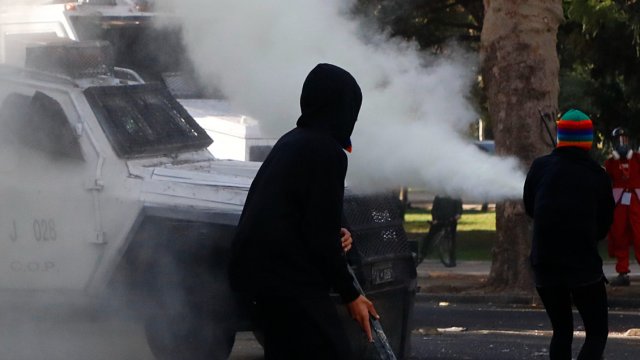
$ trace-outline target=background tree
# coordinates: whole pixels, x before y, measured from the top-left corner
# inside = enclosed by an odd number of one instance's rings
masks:
[[[637,70],[640,66],[640,3],[633,1],[613,1],[565,0],[563,4],[567,15],[567,22],[560,28],[558,49],[561,61],[561,82],[560,105],[563,109],[573,106],[583,109],[593,118],[595,127],[605,139],[616,126],[625,126],[636,139],[640,133],[640,122],[636,121],[640,116],[640,74]]]
[[[558,83],[559,65],[556,49],[556,38],[558,26],[563,20],[562,0],[488,0],[483,4],[476,0],[408,0],[404,1],[384,0],[360,0],[358,10],[377,19],[381,27],[391,34],[415,40],[425,49],[437,52],[451,38],[461,41],[471,49],[480,49],[483,60],[484,93],[493,127],[497,153],[514,155],[521,159],[524,167],[528,166],[535,157],[548,152],[551,148],[547,135],[539,119],[538,110],[555,111],[558,107],[559,87]],[[520,201],[510,201],[497,205],[497,240],[493,250],[493,260],[489,283],[498,289],[531,289],[531,277],[529,272],[528,257],[530,246],[530,223],[525,214]]]
[[[393,36],[397,36],[416,41],[422,49],[436,52],[441,50],[443,45],[452,39],[466,45],[470,48],[477,49],[480,41],[480,35],[484,13],[484,8],[481,0],[359,0],[356,7],[356,11],[363,14],[368,18],[375,19],[378,26],[387,31]]]
[[[482,74],[489,113],[492,119],[497,152],[517,156],[527,168],[536,157],[549,152],[550,148],[546,132],[539,118],[539,110],[556,109],[559,90],[559,64],[556,48],[557,29],[564,18],[561,0],[486,0],[484,22],[481,39]],[[500,288],[531,290],[532,281],[528,259],[530,248],[530,221],[524,212],[523,203],[519,200],[497,203],[496,214],[497,239],[493,249],[493,260],[488,284]]]

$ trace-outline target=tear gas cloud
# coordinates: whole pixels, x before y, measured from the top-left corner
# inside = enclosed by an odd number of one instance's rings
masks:
[[[478,150],[463,133],[478,117],[467,98],[475,75],[476,60],[473,55],[455,50],[443,57],[430,57],[417,51],[414,44],[388,38],[384,34],[366,33],[361,23],[347,15],[351,2],[332,0],[283,0],[266,2],[257,0],[223,0],[209,1],[187,0],[161,0],[158,6],[180,16],[189,52],[200,75],[205,82],[218,84],[236,109],[260,120],[265,133],[277,137],[293,127],[299,114],[299,95],[305,76],[318,62],[329,62],[345,68],[357,79],[363,91],[363,104],[353,136],[354,152],[350,157],[349,186],[376,190],[404,185],[425,188],[434,193],[446,193],[476,200],[496,200],[521,197],[524,175],[516,160],[488,155]]]

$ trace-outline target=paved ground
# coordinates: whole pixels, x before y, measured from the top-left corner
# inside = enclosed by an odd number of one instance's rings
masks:
[[[486,291],[483,287],[489,274],[491,263],[487,261],[459,261],[457,266],[452,268],[446,268],[437,260],[425,260],[417,267],[419,291],[417,301],[438,299],[461,302],[492,303],[537,303],[537,297],[534,293],[528,297],[521,294],[496,294]],[[632,264],[631,269],[631,285],[627,287],[607,287],[610,306],[614,308],[627,308],[640,310],[640,268],[639,264]],[[617,275],[614,262],[606,261],[604,265],[605,274],[609,280]]]
[[[486,360],[524,360],[549,359],[548,348],[551,336],[551,326],[544,310],[541,306],[521,305],[500,305],[418,302],[413,313],[414,322],[412,337],[412,348],[410,360],[459,359]],[[640,337],[629,334],[640,324],[640,313],[623,310],[613,310],[609,312],[610,328],[609,339],[605,353],[605,359],[637,359],[640,354]],[[577,355],[585,339],[584,328],[580,317],[575,313],[575,329],[573,345],[573,354]]]
[[[436,327],[453,325],[431,324],[424,328],[419,326],[412,331],[413,352],[410,360],[433,359],[532,359],[548,357],[547,348],[550,335],[549,331],[544,332],[532,325],[521,326],[522,329],[535,329],[528,331],[508,329],[510,331],[483,330],[443,333],[436,331]],[[546,318],[535,293],[530,295],[514,294],[497,294],[486,291],[483,287],[489,274],[491,264],[487,261],[460,261],[455,268],[446,268],[437,260],[425,260],[417,267],[419,292],[416,298],[416,307],[443,306],[466,306],[495,307],[503,310],[513,306],[525,305],[522,309],[539,312],[536,324],[545,322]],[[633,264],[631,270],[631,286],[619,288],[608,287],[609,300],[612,308],[611,315],[613,321],[615,316],[624,317],[635,316],[640,310],[640,266]],[[607,358],[635,358],[640,351],[640,329],[630,334],[612,333]],[[262,360],[262,350],[251,333],[238,333],[231,360]],[[604,267],[606,278],[612,278],[616,276],[613,262],[606,262]],[[576,346],[581,345],[583,333],[577,335]],[[626,324],[624,330],[632,331],[633,324]],[[517,321],[524,321],[519,314]],[[456,318],[445,314],[450,320]],[[426,318],[436,319],[432,314]],[[463,318],[471,318],[470,314]],[[482,346],[487,347],[480,352]]]

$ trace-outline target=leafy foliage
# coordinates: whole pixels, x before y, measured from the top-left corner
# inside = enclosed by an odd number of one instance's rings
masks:
[[[445,44],[452,39],[467,45],[471,48],[478,48],[484,12],[482,0],[358,0],[356,8],[356,12],[375,19],[378,25],[393,36],[397,36],[416,41],[423,50],[440,51]]]
[[[565,0],[563,4],[567,18],[566,23],[560,28],[558,36],[558,48],[561,64],[561,92],[559,101],[561,108],[579,107],[589,113],[593,120],[596,128],[607,139],[614,127],[621,126],[627,127],[634,138],[640,134],[640,123],[633,121],[640,116],[640,74],[637,70],[640,66],[640,4],[635,1],[607,0]]]
[[[603,139],[605,148],[600,150],[605,153],[610,132],[616,127],[625,126],[634,139],[640,136],[640,103],[640,25],[640,1],[632,0],[562,0],[566,19],[558,33],[558,51],[560,62],[560,91],[559,106],[562,110],[576,107],[588,113],[593,120],[599,139]],[[357,0],[356,12],[376,20],[377,25],[392,36],[397,36],[416,41],[424,51],[442,52],[448,41],[453,39],[471,49],[478,50],[484,14],[483,0]],[[474,96],[479,105],[484,102],[482,92],[475,89]]]

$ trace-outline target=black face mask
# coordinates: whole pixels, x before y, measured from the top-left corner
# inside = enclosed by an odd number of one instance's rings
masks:
[[[627,154],[630,149],[629,146],[625,145],[617,145],[616,147],[616,151],[617,151],[621,158],[626,158]]]

